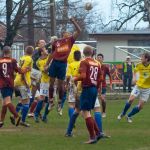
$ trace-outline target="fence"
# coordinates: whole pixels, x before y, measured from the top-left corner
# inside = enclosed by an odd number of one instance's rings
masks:
[[[22,43],[14,43],[12,46],[12,57],[16,59],[18,62],[20,58],[20,57],[24,55],[24,44]]]

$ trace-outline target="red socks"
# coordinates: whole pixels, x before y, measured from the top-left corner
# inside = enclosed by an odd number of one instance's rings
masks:
[[[94,122],[92,117],[89,117],[85,119],[87,128],[89,132],[90,136],[91,139],[95,139],[96,135],[95,134],[94,126]]]
[[[34,101],[31,105],[30,109],[30,113],[33,113],[37,104],[37,101]]]

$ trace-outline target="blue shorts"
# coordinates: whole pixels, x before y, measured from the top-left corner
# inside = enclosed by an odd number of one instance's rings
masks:
[[[3,97],[3,99],[9,96],[12,98],[13,92],[13,88],[5,87],[0,89],[2,97]]]
[[[95,103],[97,97],[98,91],[96,87],[86,87],[88,88],[83,88],[82,91],[80,98],[80,108],[81,110],[85,110],[89,111],[93,109],[94,109]]]
[[[102,87],[102,91],[101,94],[104,95],[106,94],[106,88],[104,87]]]
[[[56,79],[64,80],[66,75],[66,73],[67,63],[65,62],[60,61],[56,60],[53,60],[50,66],[49,71],[49,76],[53,78],[58,78]]]

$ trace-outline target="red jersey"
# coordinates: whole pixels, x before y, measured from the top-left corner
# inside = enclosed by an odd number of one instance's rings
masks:
[[[86,78],[82,80],[82,87],[89,87],[94,86],[99,87],[101,76],[101,69],[100,65],[97,61],[92,58],[85,58],[82,62],[81,60],[79,71],[79,73],[86,73]]]
[[[65,62],[67,62],[67,59],[70,53],[72,47],[75,41],[72,35],[71,37],[60,39],[54,42],[52,46],[53,55],[52,53],[52,55],[54,60],[59,60]]]
[[[21,68],[20,70],[17,66],[17,61],[15,59],[8,57],[4,57],[0,58],[0,88],[8,87],[13,88],[14,86],[14,72],[21,72]]]
[[[106,64],[102,64],[101,67],[103,79],[102,83],[102,87],[106,87],[106,75],[108,75],[111,80],[111,78],[110,71],[108,66]]]

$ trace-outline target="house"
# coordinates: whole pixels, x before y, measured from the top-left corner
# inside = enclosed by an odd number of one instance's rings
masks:
[[[134,59],[138,58],[141,53],[143,53],[144,49],[147,49],[145,50],[150,51],[150,30],[136,30],[132,31],[124,31],[106,32],[91,34],[89,34],[90,39],[92,40],[96,40],[97,42],[97,53],[103,53],[105,58],[105,61],[124,61],[127,55],[131,55],[133,58]],[[117,46],[123,46],[122,50],[120,50],[120,48],[115,47]],[[141,48],[139,47],[147,47],[145,48]],[[130,46],[132,47],[129,47]],[[138,57],[135,57],[136,56]]]

